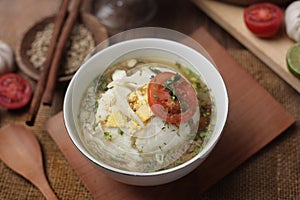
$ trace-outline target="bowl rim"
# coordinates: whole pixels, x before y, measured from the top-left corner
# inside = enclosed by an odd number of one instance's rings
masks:
[[[130,176],[158,176],[163,174],[167,174],[182,169],[200,159],[207,156],[217,143],[221,136],[227,119],[228,113],[229,102],[227,90],[223,79],[221,75],[214,64],[202,54],[190,47],[186,45],[176,41],[172,41],[167,39],[155,38],[138,38],[124,41],[114,44],[100,51],[95,54],[84,63],[74,75],[69,85],[65,94],[63,109],[64,121],[68,134],[74,144],[79,151],[94,164],[112,172]],[[205,146],[203,150],[189,160],[177,166],[167,169],[151,172],[137,172],[124,170],[113,167],[93,157],[86,149],[83,144],[77,144],[76,139],[72,130],[72,128],[68,121],[72,119],[73,115],[67,112],[71,99],[73,93],[74,85],[75,80],[79,74],[87,68],[92,60],[97,59],[97,56],[101,56],[102,52],[107,52],[114,48],[119,48],[120,46],[127,45],[131,43],[140,43],[144,41],[150,43],[154,41],[164,43],[166,42],[187,50],[191,53],[200,57],[206,61],[214,72],[216,77],[217,77],[221,87],[224,94],[223,104],[224,108],[223,118],[219,121],[219,128],[215,134],[214,139],[210,138],[208,142]],[[187,60],[186,58],[171,50],[164,48],[163,50],[173,53]],[[128,49],[125,54],[129,52],[134,51],[132,49]],[[196,68],[199,72],[201,74],[200,69]],[[120,55],[123,56],[124,54]]]

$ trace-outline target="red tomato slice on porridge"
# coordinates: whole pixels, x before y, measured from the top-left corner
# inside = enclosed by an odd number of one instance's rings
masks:
[[[159,117],[168,122],[175,124],[179,124],[187,121],[195,114],[198,104],[196,91],[188,81],[178,74],[173,73],[169,72],[161,72],[154,77],[151,81],[148,86],[148,102],[151,109],[154,114]]]

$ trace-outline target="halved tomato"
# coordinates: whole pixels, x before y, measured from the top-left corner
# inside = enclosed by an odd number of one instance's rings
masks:
[[[5,74],[0,77],[0,105],[8,109],[18,109],[23,107],[28,104],[31,98],[32,94],[32,89],[30,83],[24,78],[20,75],[15,73],[7,73],[9,74]]]
[[[179,124],[187,121],[193,116],[196,111],[198,104],[196,91],[188,81],[178,74],[173,73],[169,72],[161,72],[154,77],[151,81],[148,86],[148,102],[151,109],[154,114],[167,122],[175,124]]]
[[[265,38],[274,36],[279,30],[281,26],[283,13],[281,8],[278,6],[274,4],[270,3],[257,3],[251,5],[244,10],[244,20],[246,25],[251,32],[255,35],[259,37]]]

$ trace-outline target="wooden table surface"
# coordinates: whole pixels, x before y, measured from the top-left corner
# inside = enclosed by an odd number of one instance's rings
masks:
[[[261,151],[222,180],[206,193],[199,195],[198,199],[288,199],[291,197],[300,198],[300,165],[289,170],[289,162],[300,163],[300,148],[288,149],[300,136],[299,118],[300,114],[299,106],[300,98],[298,93],[277,76],[265,65],[230,35],[207,16],[191,2],[186,0],[164,0],[159,2],[159,9],[157,14],[153,20],[146,24],[148,26],[155,26],[173,29],[189,35],[200,27],[204,27],[266,90],[290,112],[296,117],[296,124],[280,137]],[[70,180],[75,183],[68,188],[58,188],[57,191],[63,199],[70,199],[74,193],[78,193],[77,199],[86,199],[91,197],[80,181],[76,176],[51,138],[50,138],[45,129],[45,122],[52,116],[62,110],[62,102],[65,89],[65,85],[57,88],[55,95],[54,102],[52,107],[42,107],[39,111],[35,126],[31,128],[36,134],[41,144],[44,156],[44,162],[47,167],[48,178],[50,182],[54,183],[59,182],[59,177],[55,177],[51,176],[51,166],[58,163],[62,165],[61,171],[56,173],[63,175],[67,174]],[[33,0],[26,0],[22,1],[14,0],[0,0],[0,39],[7,42],[16,50],[23,33],[28,28],[35,22],[46,16],[50,15],[56,12],[59,6],[60,0],[45,1]],[[0,180],[0,199],[42,199],[43,197],[36,188],[6,167],[2,161],[0,163],[0,177],[6,177]],[[0,107],[0,127],[10,122],[25,123],[27,108],[17,111],[8,111]],[[285,149],[291,150],[293,158],[285,156]],[[249,59],[241,60],[240,55]],[[7,178],[6,173],[10,173],[10,178]],[[50,154],[56,154],[52,157],[49,157]],[[25,188],[15,191],[16,188]],[[269,169],[267,165],[272,165]],[[76,188],[76,192],[71,188]]]

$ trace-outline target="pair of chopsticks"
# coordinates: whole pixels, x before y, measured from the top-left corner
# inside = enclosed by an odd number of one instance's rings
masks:
[[[63,1],[58,12],[54,23],[54,27],[47,54],[46,60],[44,64],[43,70],[40,75],[30,106],[28,114],[26,121],[26,124],[31,126],[33,125],[40,106],[42,100],[44,105],[51,105],[52,103],[53,95],[56,85],[59,68],[60,61],[64,51],[66,43],[72,31],[74,25],[78,16],[82,0],[75,0],[73,5],[67,17],[70,0],[63,0]]]

